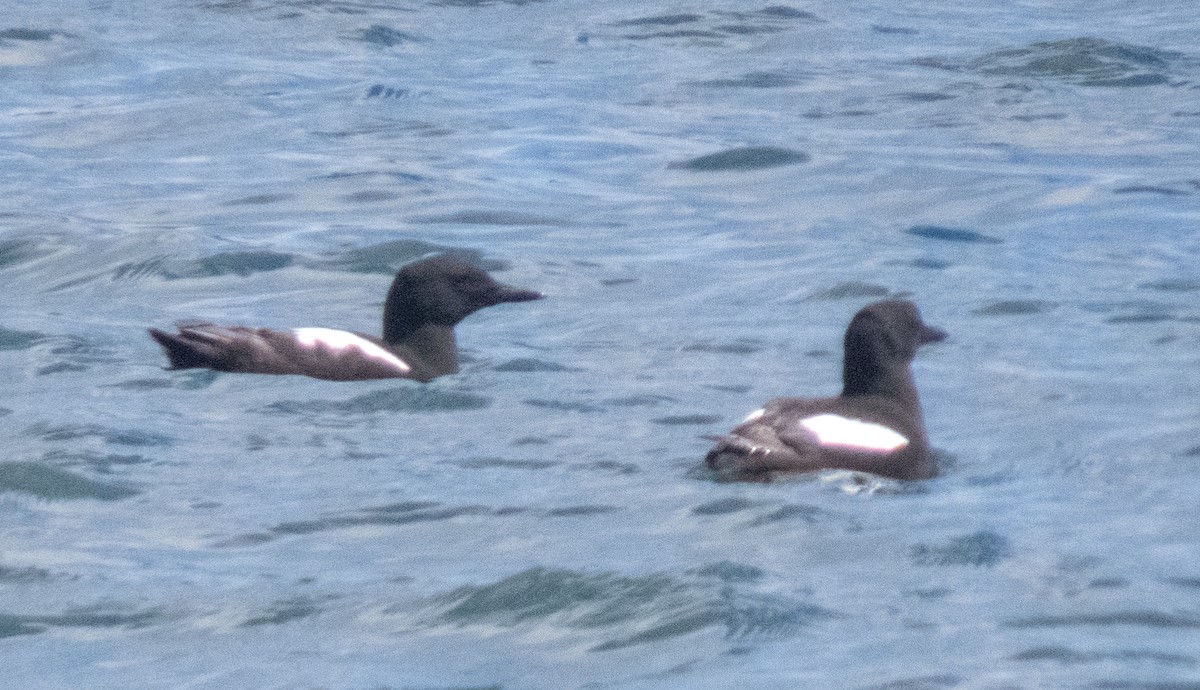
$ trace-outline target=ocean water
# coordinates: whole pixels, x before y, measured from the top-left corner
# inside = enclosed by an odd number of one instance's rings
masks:
[[[1200,688],[1200,51],[1194,2],[627,2],[450,0],[396,3],[315,0],[9,3],[0,22],[0,410],[0,684],[14,688],[906,688]],[[833,471],[766,484],[720,483],[701,467],[708,442],[771,396],[833,394],[839,385],[841,332],[858,307],[892,294],[907,296],[952,337],[923,351],[913,365],[942,474],[910,485]],[[311,325],[374,331],[391,274],[407,261],[439,251],[467,252],[505,282],[546,292],[546,301],[485,309],[459,327],[464,371],[432,382],[332,383],[301,378],[170,372],[144,328],[190,319],[284,327]]]

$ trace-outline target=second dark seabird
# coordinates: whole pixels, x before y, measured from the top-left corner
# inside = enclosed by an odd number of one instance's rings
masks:
[[[284,331],[203,323],[181,325],[175,334],[150,327],[149,334],[165,349],[171,369],[206,368],[226,372],[302,375],[325,380],[344,381],[390,378],[405,378],[425,382],[459,370],[454,326],[475,311],[493,305],[542,299],[542,293],[505,286],[480,269],[454,257],[438,256],[407,264],[395,277],[384,304],[382,338],[330,328],[298,328]]]
[[[887,300],[868,305],[855,315],[845,333],[843,391],[839,396],[822,398],[774,398],[723,437],[716,437],[716,445],[706,454],[708,467],[736,479],[765,479],[773,472],[801,472],[832,468],[862,471],[903,480],[925,479],[936,475],[936,465],[929,451],[923,417],[910,365],[920,345],[945,339],[945,331],[924,324],[915,305],[907,300]]]

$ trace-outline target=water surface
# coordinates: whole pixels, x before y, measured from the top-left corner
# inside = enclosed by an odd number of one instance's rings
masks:
[[[0,464],[0,655],[13,688],[562,688],[566,687],[1171,688],[1200,684],[1200,551],[1197,547],[1200,359],[1200,63],[1195,6],[1181,2],[751,4],[452,1],[401,3],[272,2],[23,3],[0,19],[0,281],[1,426],[9,443]],[[759,486],[716,482],[700,465],[708,442],[772,396],[832,394],[838,386],[842,329],[864,303],[905,295],[952,338],[923,351],[914,366],[942,475],[907,486],[837,471]],[[468,360],[461,373],[431,382],[332,383],[298,378],[169,371],[143,328],[183,320],[375,330],[390,275],[405,262],[440,251],[463,252],[506,282],[545,291],[547,300],[474,314],[458,331]]]

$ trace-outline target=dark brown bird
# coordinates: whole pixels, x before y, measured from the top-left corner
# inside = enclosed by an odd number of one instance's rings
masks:
[[[206,323],[182,324],[176,334],[152,328],[148,332],[165,350],[172,369],[206,368],[227,372],[303,375],[321,379],[341,381],[404,377],[424,382],[459,370],[454,325],[479,309],[507,302],[523,302],[542,298],[541,293],[504,286],[479,268],[453,257],[439,256],[409,264],[399,271],[391,286],[383,310],[383,338],[327,328],[298,328],[284,331],[238,326],[227,327]]]
[[[843,391],[834,398],[773,398],[725,436],[715,438],[717,444],[707,453],[706,464],[712,469],[733,478],[762,480],[774,472],[802,472],[828,468],[856,470],[903,480],[925,479],[935,475],[936,465],[929,451],[922,412],[910,365],[920,345],[945,339],[945,331],[924,324],[915,305],[907,300],[888,300],[871,304],[856,313],[847,329],[844,344]]]

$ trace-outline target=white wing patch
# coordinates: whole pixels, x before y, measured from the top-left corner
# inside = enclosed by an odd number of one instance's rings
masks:
[[[815,434],[821,445],[831,445],[873,451],[892,451],[908,446],[909,439],[892,429],[881,425],[848,418],[833,414],[822,414],[800,420],[800,424]]]
[[[411,367],[397,356],[377,344],[350,332],[334,329],[314,327],[292,329],[298,343],[303,346],[311,348],[322,346],[338,351],[354,348],[358,350],[367,357],[381,361],[397,369],[403,373],[411,372]]]
[[[765,409],[761,408],[750,413],[740,424],[745,424],[756,420],[762,417],[765,413]]]

